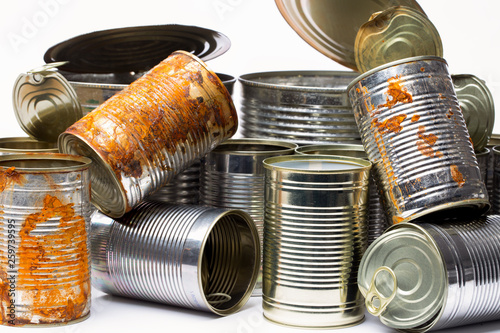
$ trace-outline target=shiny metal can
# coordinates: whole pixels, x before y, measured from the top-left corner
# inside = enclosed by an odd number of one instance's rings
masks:
[[[375,179],[374,178],[373,174],[371,174],[369,183],[368,206],[368,246],[385,231],[390,225],[387,220]],[[348,144],[327,144],[323,145],[308,145],[299,147],[295,149],[297,154],[310,155],[323,155],[330,156],[332,155],[347,156],[368,160],[367,155],[362,145]]]
[[[12,154],[35,153],[58,153],[59,151],[56,143],[40,141],[27,137],[8,137],[6,138],[0,138],[0,156],[5,155]]]
[[[265,170],[262,163],[264,159],[275,156],[286,155],[292,155],[297,145],[289,142],[283,141],[260,139],[249,139],[243,138],[227,140],[214,149],[203,159],[200,186],[201,204],[214,207],[245,210],[251,216],[258,230],[262,248],[264,221],[264,210]],[[262,274],[260,273],[252,296],[260,296],[262,292]]]
[[[87,156],[93,160],[92,185],[92,201],[100,211],[112,217],[118,217],[129,211],[146,197],[173,179],[174,176],[236,132],[238,120],[236,112],[229,93],[217,76],[200,60],[188,52],[180,51],[174,53],[124,90],[110,98],[92,112],[70,127],[59,138],[59,148],[62,152]]]
[[[488,197],[485,185],[482,181],[480,172],[464,119],[462,115],[445,60],[437,57],[415,57],[384,65],[362,75],[350,84],[348,89],[355,116],[361,135],[363,145],[374,167],[378,185],[383,191],[384,206],[393,224],[412,220],[431,213],[440,213],[446,210],[446,214],[480,214],[489,209]]]
[[[364,302],[357,286],[357,273],[360,260],[367,244],[367,232],[366,217],[368,201],[368,189],[370,162],[362,159],[339,156],[301,155],[270,157],[263,162],[266,169],[266,177],[263,267],[263,304],[264,316],[271,321],[290,326],[314,328],[343,327],[355,325],[364,320]]]
[[[296,143],[300,145],[330,143],[360,143],[360,135],[353,116],[352,109],[347,96],[346,87],[358,75],[353,71],[286,71],[284,72],[267,72],[248,74],[239,77],[242,92],[241,107],[242,122],[241,133],[243,137],[286,141]]]
[[[378,316],[382,323],[403,332],[423,332],[500,319],[500,244],[497,239],[500,234],[500,215],[490,215],[469,219],[453,219],[437,221],[430,223],[404,223],[393,226],[368,248],[361,262],[358,279],[359,287],[366,299],[366,307],[371,314]]]
[[[256,282],[259,270],[260,250],[257,230],[249,215],[242,211],[199,206],[181,205],[170,205],[158,202],[143,201],[140,205],[121,218],[113,219],[99,212],[92,216],[91,232],[92,280],[93,286],[107,293],[210,312],[223,316],[236,312],[248,301]]]
[[[91,295],[89,244],[88,234],[90,226],[90,160],[83,157],[58,154],[38,154],[34,153],[0,156],[0,282],[2,290],[0,297],[0,323],[9,326],[32,326],[59,325],[83,320],[89,316]]]

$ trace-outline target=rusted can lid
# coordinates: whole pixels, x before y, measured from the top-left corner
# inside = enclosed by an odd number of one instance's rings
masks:
[[[373,14],[368,21],[361,26],[357,34],[354,47],[356,66],[360,72],[365,72],[386,63],[410,57],[430,55],[443,57],[443,49],[441,39],[437,30],[430,20],[423,14],[419,11],[411,8],[397,6],[389,8],[381,12]]]
[[[381,322],[387,326],[398,329],[414,329],[423,325],[428,325],[436,319],[444,305],[447,293],[447,283],[446,268],[437,244],[425,230],[415,224],[407,223],[401,223],[390,228],[385,233],[372,243],[363,256],[358,273],[358,280],[359,288],[365,298],[367,309],[371,314],[378,316]]]
[[[59,135],[63,132],[70,126],[82,117],[82,110],[77,98],[76,93],[70,84],[63,76],[53,69],[64,64],[64,62],[57,62],[48,64],[19,75],[14,85],[13,92],[13,106],[17,120],[22,129],[31,137],[41,141],[52,142],[56,142]]]
[[[451,75],[456,94],[473,144],[475,151],[480,151],[484,149],[488,143],[492,134],[495,118],[495,112],[493,98],[491,93],[484,81],[473,75],[467,74],[462,74],[458,75]]]

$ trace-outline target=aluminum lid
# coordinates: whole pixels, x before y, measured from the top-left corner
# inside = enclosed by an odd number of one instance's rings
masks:
[[[459,75],[451,75],[456,94],[473,144],[475,151],[480,151],[484,149],[488,143],[492,134],[495,118],[495,109],[492,95],[484,81],[473,75],[467,74],[461,74]]]
[[[426,232],[415,224],[407,223],[401,223],[390,228],[369,247],[362,258],[358,274],[358,282],[360,290],[365,297],[365,301],[368,311],[372,314],[378,316],[384,325],[397,329],[407,329],[419,327],[433,321],[440,313],[445,301],[447,293],[447,278],[444,262],[436,244]]]
[[[430,20],[421,12],[412,8],[404,7],[391,7],[381,12],[373,14],[369,21],[363,24],[360,28],[357,34],[354,48],[356,65],[360,72],[365,72],[382,65],[396,60],[418,56],[432,55],[442,57],[443,55],[443,49],[441,39],[437,30]]]
[[[37,140],[49,142],[56,142],[59,135],[83,116],[81,106],[78,101],[76,93],[67,80],[60,74],[52,69],[64,65],[64,61],[48,64],[19,75],[13,87],[13,106],[17,120],[22,129],[31,137]]]

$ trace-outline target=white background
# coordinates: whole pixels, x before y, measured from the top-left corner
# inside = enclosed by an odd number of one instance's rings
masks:
[[[25,0],[21,1],[2,1],[0,11],[0,100],[4,101],[0,109],[0,137],[26,136],[18,125],[13,112],[11,99],[13,83],[19,74],[43,64],[43,55],[50,46],[78,35],[99,30],[131,26],[175,23],[200,26],[222,32],[230,38],[232,43],[231,49],[220,57],[208,62],[209,67],[217,72],[238,76],[245,73],[282,70],[346,70],[346,68],[334,62],[313,49],[296,34],[281,16],[273,0],[156,0],[117,1],[91,0]],[[302,331],[280,326],[264,321],[259,298],[252,298],[240,313],[221,318],[198,312],[107,295],[94,290],[91,318],[81,323],[57,328],[38,329],[37,332],[135,332],[139,331],[164,332],[292,332]],[[500,2],[493,0],[457,0],[451,1],[417,0],[437,28],[443,41],[444,57],[448,62],[452,74],[473,74],[485,80],[493,94],[496,105],[500,106],[500,45],[499,41],[500,23],[498,17]],[[341,332],[396,332],[379,323],[376,318],[367,314],[367,321],[360,325],[342,330]],[[451,329],[446,332],[500,332],[500,321],[456,329]],[[17,328],[0,327],[0,332],[13,331]],[[495,126],[494,133],[500,133],[500,119]]]

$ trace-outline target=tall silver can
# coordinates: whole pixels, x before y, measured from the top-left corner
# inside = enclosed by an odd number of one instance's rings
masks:
[[[369,183],[368,206],[368,245],[370,244],[384,232],[389,226],[387,219],[381,200],[373,174],[371,174]],[[324,145],[308,145],[299,147],[295,149],[297,154],[310,155],[325,155],[329,156],[333,155],[348,156],[368,160],[367,154],[361,144],[356,145],[354,144],[326,144]]]
[[[294,155],[268,158],[263,162],[266,169],[266,181],[263,268],[263,304],[264,316],[271,321],[291,326],[315,328],[342,327],[356,325],[364,319],[364,302],[357,286],[357,275],[359,263],[367,244],[367,230],[366,217],[368,201],[368,187],[371,163],[365,160],[340,156]]]
[[[479,168],[448,70],[446,61],[438,57],[425,56],[405,59],[382,66],[363,74],[349,85],[348,90],[355,117],[368,158],[373,163],[379,187],[384,193],[384,203],[392,224],[413,220],[424,215],[447,210],[447,214],[479,214],[488,210],[489,206],[487,191],[481,177]]]
[[[92,268],[92,280],[93,286],[107,293],[210,312],[223,316],[238,311],[250,297],[256,282],[260,260],[260,249],[257,230],[249,215],[243,211],[184,205],[169,205],[161,202],[145,201],[120,219],[113,219],[99,212],[92,216],[91,240]]]
[[[292,155],[297,145],[289,142],[283,141],[260,139],[243,139],[228,139],[209,153],[203,160],[200,193],[202,204],[220,208],[239,209],[246,211],[252,218],[258,230],[262,248],[264,221],[264,208],[265,170],[262,163],[264,159],[275,156],[284,155]],[[262,295],[262,274],[260,272],[253,296]]]
[[[90,179],[89,170],[91,161],[83,157],[58,154],[38,154],[34,153],[0,156],[0,282],[2,290],[0,297],[0,323],[9,326],[31,326],[60,325],[83,320],[89,316],[91,295],[89,245],[88,235],[90,224]]]
[[[404,223],[393,226],[368,248],[361,262],[358,279],[359,287],[366,298],[366,305],[369,312],[377,316],[383,324],[401,331],[417,333],[500,319],[500,241],[500,215],[489,215],[471,219],[450,219],[446,221],[434,221],[430,223]]]
[[[33,153],[58,153],[59,151],[56,143],[40,141],[27,137],[9,137],[5,138],[0,138],[0,155],[16,154]]]

